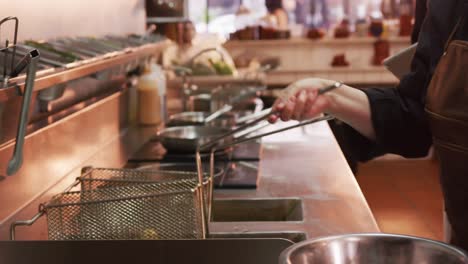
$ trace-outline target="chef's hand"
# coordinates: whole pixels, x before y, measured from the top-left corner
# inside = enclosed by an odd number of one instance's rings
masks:
[[[269,123],[275,123],[279,118],[283,121],[296,120],[303,120],[313,118],[322,113],[326,112],[327,108],[330,104],[330,100],[328,96],[322,95],[318,96],[318,90],[331,85],[335,83],[335,81],[315,78],[306,78],[293,83],[283,90],[279,98],[275,102],[271,110],[278,113],[269,118]]]

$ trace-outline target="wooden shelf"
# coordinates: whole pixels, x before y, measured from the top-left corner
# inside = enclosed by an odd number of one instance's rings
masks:
[[[326,37],[326,38],[316,40],[305,38],[292,38],[288,39],[268,40],[230,40],[225,43],[227,47],[251,45],[259,46],[270,45],[331,45],[329,44],[338,45],[363,44],[371,44],[375,42],[378,38],[370,37],[362,37],[336,38],[330,38]],[[392,37],[386,39],[391,43],[410,44],[410,37]]]

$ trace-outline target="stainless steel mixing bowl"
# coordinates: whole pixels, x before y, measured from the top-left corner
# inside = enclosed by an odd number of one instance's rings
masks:
[[[350,264],[457,264],[468,263],[468,257],[465,252],[455,247],[436,241],[421,238],[399,235],[377,233],[373,234],[351,234],[327,237],[310,240],[299,243],[292,246],[283,251],[280,257],[280,264]]]

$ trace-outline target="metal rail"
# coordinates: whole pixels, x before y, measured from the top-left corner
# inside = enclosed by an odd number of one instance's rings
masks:
[[[37,92],[55,85],[67,82],[99,72],[108,69],[140,59],[155,55],[167,45],[168,41],[162,41],[154,44],[147,44],[137,48],[133,48],[130,52],[110,58],[103,58],[103,59],[73,68],[69,69],[60,70],[53,73],[36,78],[33,92]],[[16,78],[9,80],[14,84],[6,88],[0,90],[0,102],[6,101],[19,95],[17,92],[18,86],[23,92],[25,84],[25,76]]]

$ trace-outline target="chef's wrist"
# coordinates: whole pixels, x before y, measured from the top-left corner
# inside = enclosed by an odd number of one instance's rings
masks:
[[[352,87],[346,85],[342,83],[341,82],[341,86],[327,93],[323,94],[327,99],[327,105],[325,109],[324,110],[325,113],[333,115],[340,115],[340,113],[344,110],[343,103],[346,98],[347,92],[348,89],[352,89]],[[333,84],[337,82],[335,82],[330,83]]]

